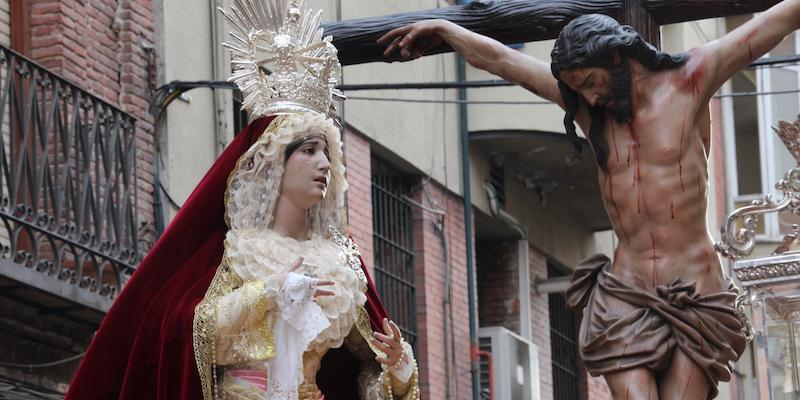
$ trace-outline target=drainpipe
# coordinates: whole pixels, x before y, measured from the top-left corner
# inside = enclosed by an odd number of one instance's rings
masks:
[[[455,356],[453,328],[454,324],[452,309],[451,260],[449,242],[446,236],[445,225],[446,218],[444,213],[440,215],[441,219],[435,226],[436,231],[438,232],[444,253],[445,274],[444,285],[443,310],[444,314],[444,332],[445,354],[450,351],[450,357],[445,356],[446,359],[444,364],[445,380],[446,385],[445,389],[445,399],[448,400],[452,399],[451,388],[453,384],[450,368],[456,365],[454,358]]]
[[[513,228],[520,236],[517,242],[518,258],[518,294],[520,301],[520,335],[526,340],[531,341],[532,337],[531,320],[531,284],[529,262],[529,250],[527,229],[512,216],[502,209],[494,187],[488,181],[483,185],[489,199],[490,211],[493,216]]]
[[[489,199],[490,210],[493,216],[499,220],[507,224],[519,234],[521,239],[527,239],[527,229],[512,216],[503,210],[494,187],[490,183],[487,182],[483,185]]]
[[[212,79],[216,80],[223,78],[221,72],[225,70],[225,61],[219,39],[225,36],[224,24],[220,24],[219,13],[218,9],[224,7],[223,0],[209,0],[210,12],[210,26]],[[227,127],[225,111],[226,106],[225,101],[225,96],[228,92],[221,92],[216,88],[212,88],[212,102],[214,110],[212,114],[214,130],[215,146],[215,155],[218,156],[223,152],[227,142]]]
[[[464,211],[468,297],[468,307],[470,342],[470,366],[473,400],[480,400],[478,327],[476,304],[476,298],[473,232],[473,217],[470,182],[468,108],[466,102],[466,88],[459,88],[458,93],[459,103],[459,122],[462,165],[462,185],[464,201]],[[457,55],[457,82],[466,82],[466,64],[464,59],[461,55]],[[458,4],[466,4],[469,0],[458,0]]]

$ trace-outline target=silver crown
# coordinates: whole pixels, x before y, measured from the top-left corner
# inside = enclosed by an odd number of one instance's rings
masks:
[[[331,36],[324,37],[320,22],[322,11],[314,12],[307,7],[305,0],[234,0],[230,10],[219,9],[231,25],[230,40],[222,44],[232,52],[232,75],[229,81],[235,82],[242,92],[243,100],[242,109],[247,110],[253,117],[309,111],[327,114],[330,110],[333,95],[343,97],[335,87],[341,74],[341,67],[338,61],[336,48],[331,42]]]

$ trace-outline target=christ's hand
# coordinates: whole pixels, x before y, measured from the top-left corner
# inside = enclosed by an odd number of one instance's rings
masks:
[[[399,49],[401,55],[404,59],[419,58],[426,52],[438,46],[444,42],[444,39],[439,35],[439,31],[448,25],[448,21],[438,20],[421,21],[391,30],[378,39],[379,44],[388,45],[384,52],[386,58]]]

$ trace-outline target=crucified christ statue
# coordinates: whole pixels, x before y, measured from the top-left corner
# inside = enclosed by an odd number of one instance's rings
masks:
[[[570,305],[584,311],[578,340],[582,357],[591,375],[603,375],[616,399],[703,399],[716,397],[718,380],[730,380],[731,365],[742,353],[746,345],[744,323],[733,306],[738,291],[724,272],[707,225],[708,155],[711,148],[709,100],[725,81],[779,43],[787,35],[800,28],[800,0],[785,0],[719,39],[680,54],[668,55],[645,42],[635,30],[601,14],[582,15],[566,25],[555,42],[551,65],[442,19],[423,21],[392,30],[378,40],[387,47],[384,56],[399,51],[404,58],[416,58],[446,41],[473,66],[507,79],[560,106],[567,112],[564,121],[568,137],[579,147],[575,123],[585,132],[600,168],[598,174],[602,194],[614,231],[620,239],[613,261],[602,255],[590,257],[576,268],[567,296]]]

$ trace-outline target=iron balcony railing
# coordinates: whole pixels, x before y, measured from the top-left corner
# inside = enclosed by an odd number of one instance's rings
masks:
[[[0,274],[15,280],[101,311],[106,311],[139,260],[137,223],[136,120],[130,115],[103,101],[11,50],[0,46],[0,80],[2,87],[0,98],[0,126],[2,133],[0,150]]]

